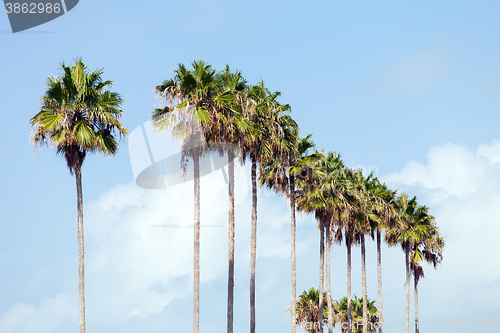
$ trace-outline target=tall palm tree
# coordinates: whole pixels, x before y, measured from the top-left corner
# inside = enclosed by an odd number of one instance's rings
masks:
[[[338,154],[331,152],[327,154],[322,162],[322,166],[325,171],[324,178],[321,182],[320,188],[325,202],[327,214],[324,224],[326,232],[326,279],[328,307],[328,332],[332,333],[333,329],[334,316],[333,311],[331,298],[330,253],[330,248],[334,242],[340,243],[342,239],[342,231],[339,220],[339,211],[345,209],[346,205],[344,194],[346,190],[345,181],[345,167]]]
[[[278,122],[282,124],[284,137],[278,140],[281,144],[280,149],[281,153],[276,155],[276,158],[266,160],[261,169],[260,179],[261,185],[265,184],[269,188],[288,197],[290,201],[291,221],[291,316],[291,329],[292,333],[296,333],[296,320],[295,316],[296,302],[296,254],[295,250],[296,228],[296,212],[297,206],[296,202],[297,192],[296,183],[298,179],[302,177],[302,172],[307,169],[307,165],[317,158],[315,153],[309,155],[309,150],[313,148],[314,144],[310,134],[304,138],[298,137],[298,126],[289,116],[283,115]]]
[[[311,134],[302,139],[298,139],[294,129],[290,135],[287,136],[292,144],[289,146],[294,148],[292,149],[288,149],[288,155],[285,160],[285,164],[288,168],[288,189],[284,189],[285,193],[287,193],[290,201],[291,221],[291,292],[292,314],[295,314],[296,300],[296,244],[296,206],[295,199],[296,195],[295,184],[295,178],[296,176],[292,168],[307,162],[307,152],[315,146],[311,138]],[[294,317],[292,315],[291,330],[292,333],[296,333],[296,322]],[[295,129],[293,126],[290,128]]]
[[[365,178],[360,169],[349,173],[350,182],[349,186],[352,190],[354,201],[355,212],[353,216],[354,227],[358,232],[360,242],[361,250],[362,287],[363,293],[362,299],[363,311],[363,333],[367,333],[367,323],[368,318],[367,297],[366,270],[366,257],[365,234],[370,233],[372,229],[370,223],[372,220],[368,215],[372,208],[367,188],[367,184],[370,180]]]
[[[375,179],[375,186],[372,188],[375,201],[374,206],[377,217],[375,228],[376,228],[377,263],[378,296],[378,311],[379,333],[383,333],[383,327],[384,323],[383,318],[382,288],[381,245],[381,234],[383,229],[392,226],[397,217],[397,214],[393,207],[393,203],[395,199],[396,192],[390,189],[384,184]]]
[[[332,233],[334,225],[332,225],[334,214],[340,209],[345,208],[345,202],[343,194],[344,185],[342,176],[344,166],[337,153],[330,153],[325,156],[323,153],[316,152],[310,159],[312,163],[306,164],[305,168],[298,179],[298,185],[297,204],[299,209],[305,212],[314,212],[316,218],[320,229],[320,282],[319,289],[322,293],[324,278],[324,258],[326,253],[327,294],[331,299],[330,264],[330,248],[332,240],[332,234],[337,241],[341,233],[337,228],[337,232]],[[332,331],[332,311],[331,302],[328,302],[328,311],[329,331]],[[320,309],[325,305],[320,301]],[[326,234],[326,252],[325,249],[325,232]],[[320,320],[322,321],[321,312],[320,310]]]
[[[424,277],[424,272],[420,262],[423,260],[431,264],[435,267],[442,261],[442,254],[444,247],[444,239],[440,234],[438,229],[434,222],[434,218],[431,214],[426,217],[431,225],[428,231],[421,240],[413,245],[411,252],[410,269],[414,279],[414,299],[415,321],[415,333],[419,333],[419,324],[418,301],[418,284],[420,279]]]
[[[377,230],[377,260],[378,282],[379,310],[379,328],[382,327],[382,316],[381,263],[380,240],[380,229],[385,225],[390,225],[395,218],[396,214],[391,204],[394,198],[395,192],[389,190],[385,184],[381,184],[378,179],[371,174],[365,177],[359,171],[355,175],[354,187],[358,193],[361,209],[358,214],[362,217],[357,227],[363,232],[360,234],[361,240],[363,299],[363,320],[367,321],[368,315],[367,303],[366,270],[366,265],[365,234],[369,234],[373,240],[375,232]],[[366,331],[366,327],[362,330]]]
[[[359,198],[359,194],[353,190],[355,184],[353,175],[354,171],[350,169],[346,168],[345,172],[347,192],[344,194],[347,204],[344,210],[339,213],[340,217],[339,219],[344,230],[344,239],[347,250],[347,319],[350,324],[352,321],[352,312],[351,295],[352,283],[351,279],[352,273],[352,247],[355,245],[360,243],[360,232],[358,228],[360,219]],[[348,325],[348,332],[351,333],[352,331],[351,325]]]
[[[199,333],[199,292],[200,270],[199,262],[200,250],[200,179],[199,160],[201,155],[206,153],[205,138],[199,132],[205,135],[211,133],[210,122],[217,114],[215,99],[221,92],[221,78],[212,67],[202,61],[194,61],[192,65],[192,70],[188,70],[183,64],[179,64],[172,79],[167,80],[155,88],[162,100],[169,103],[166,107],[155,110],[152,114],[152,120],[156,128],[161,131],[169,129],[174,136],[182,140],[182,166],[185,171],[187,161],[190,157],[193,161],[194,175],[194,236],[193,271],[194,278],[193,295],[193,332]]]
[[[33,142],[35,146],[47,144],[55,148],[57,153],[63,155],[71,175],[75,174],[77,192],[79,273],[79,321],[80,333],[85,333],[84,255],[83,206],[82,183],[82,166],[87,153],[104,153],[108,155],[114,155],[119,147],[115,136],[127,135],[127,129],[123,127],[119,120],[123,112],[121,108],[122,100],[121,96],[115,92],[108,90],[112,85],[112,81],[106,81],[102,79],[103,68],[91,72],[81,59],[77,59],[74,64],[68,66],[61,64],[62,74],[57,77],[48,77],[46,90],[43,96],[41,110],[30,120],[31,128],[34,133]]]
[[[325,179],[327,172],[324,168],[324,161],[325,157],[323,153],[315,152],[316,158],[310,163],[305,165],[304,171],[297,180],[297,188],[298,192],[296,200],[297,206],[299,210],[308,213],[313,213],[318,223],[318,228],[320,232],[320,237],[319,252],[320,256],[319,265],[319,293],[323,294],[324,280],[325,239],[325,225],[328,218],[328,211],[327,204],[324,193],[321,191],[322,183]],[[323,312],[324,308],[323,299],[319,298],[319,315],[320,331],[323,332]]]
[[[377,181],[375,185],[374,194],[375,198],[382,201],[382,212],[382,218],[379,218],[376,225],[376,235],[377,257],[377,269],[378,291],[378,311],[379,333],[383,333],[383,314],[382,291],[382,279],[381,256],[381,234],[383,229],[392,225],[397,217],[397,213],[393,208],[393,203],[395,199],[396,192],[390,189],[384,184]]]
[[[411,260],[410,253],[414,245],[422,241],[429,232],[431,226],[427,207],[418,205],[415,197],[409,200],[404,192],[400,197],[398,197],[394,204],[398,213],[398,223],[386,231],[386,239],[389,245],[394,245],[399,244],[403,249],[405,256],[406,282],[405,285],[406,302],[405,325],[405,332],[409,333],[409,319],[410,297],[410,279],[411,275],[410,260]]]
[[[217,111],[211,119],[210,124],[210,130],[207,136],[209,143],[215,143],[214,148],[221,153],[227,153],[228,161],[228,195],[229,199],[228,220],[228,287],[227,310],[227,333],[233,333],[234,283],[234,265],[235,235],[234,186],[234,169],[235,149],[241,144],[243,129],[246,126],[243,117],[242,110],[247,103],[244,92],[246,89],[246,81],[240,71],[232,72],[228,65],[220,74],[222,91],[216,98]],[[255,204],[255,211],[252,211],[252,218],[255,218],[256,224],[256,201]]]
[[[283,115],[289,112],[289,106],[280,104],[277,100],[280,92],[272,93],[265,87],[261,80],[260,84],[248,87],[241,103],[242,114],[245,120],[242,125],[244,129],[240,138],[240,143],[243,158],[249,156],[251,161],[252,199],[252,209],[250,275],[250,332],[255,333],[256,322],[255,317],[255,281],[256,259],[257,227],[257,162],[261,165],[268,160],[281,153],[280,149],[284,135],[283,125],[280,121]]]

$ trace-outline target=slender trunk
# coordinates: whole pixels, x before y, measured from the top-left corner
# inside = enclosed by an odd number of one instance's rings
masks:
[[[328,332],[331,333],[333,332],[333,324],[332,301],[331,291],[330,268],[330,236],[331,232],[330,231],[331,226],[330,224],[326,226],[326,254],[325,252],[326,260],[326,274],[327,296],[328,318]]]
[[[256,327],[255,318],[255,280],[256,258],[257,225],[257,181],[256,183],[257,175],[256,173],[257,163],[253,157],[252,159],[251,175],[252,187],[252,215],[251,238],[251,256],[250,263],[251,261],[250,276],[250,312],[251,316],[250,321],[250,332],[255,333],[255,325]]]
[[[409,333],[409,321],[410,301],[410,278],[409,257],[409,249],[405,249],[406,272],[406,282],[405,286],[406,292],[406,305],[405,326],[405,333]]]
[[[199,160],[199,156],[197,152],[193,153],[194,171],[194,246],[193,267],[194,277],[193,310],[193,333],[199,333],[199,298],[200,276],[200,179]]]
[[[348,310],[347,308],[348,329],[348,333],[352,333],[352,318],[351,299],[351,243],[347,244],[347,303]]]
[[[366,273],[366,257],[365,240],[365,236],[361,234],[361,255],[362,275],[362,279],[363,301],[363,323],[362,330],[363,328],[363,333],[367,333],[368,322],[367,301],[367,294]]]
[[[320,221],[320,271],[319,276],[320,274],[319,289],[319,331],[323,333],[323,310],[324,306],[323,301],[323,295],[324,273],[324,227],[322,219]]]
[[[378,309],[379,333],[383,333],[383,316],[382,295],[382,284],[381,263],[381,233],[379,229],[377,229],[377,262],[378,284]]]
[[[77,232],[78,236],[78,247],[79,269],[79,319],[80,333],[85,333],[86,329],[85,324],[85,299],[84,276],[84,241],[83,218],[83,196],[82,192],[81,171],[81,166],[77,166],[75,170],[75,174],[77,191],[77,198],[78,220]]]
[[[414,275],[414,293],[415,311],[415,333],[419,333],[419,324],[418,305],[418,283],[417,278],[416,280]]]
[[[228,149],[228,167],[229,189],[229,198],[228,221],[228,240],[229,244],[228,257],[228,288],[227,311],[227,333],[233,333],[233,308],[234,286],[234,253],[235,243],[234,198],[234,152],[230,149]]]
[[[291,300],[291,332],[296,333],[296,250],[295,246],[296,232],[295,205],[295,196],[294,175],[290,175],[289,193],[290,197],[291,223]]]

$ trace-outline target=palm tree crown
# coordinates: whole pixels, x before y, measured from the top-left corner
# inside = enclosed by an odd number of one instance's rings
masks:
[[[123,127],[119,120],[122,114],[121,105],[123,101],[120,95],[106,89],[112,86],[112,81],[106,81],[102,79],[103,69],[98,69],[92,72],[79,58],[74,65],[67,66],[62,63],[63,74],[58,77],[50,76],[47,80],[47,89],[42,99],[42,109],[30,121],[34,134],[33,141],[35,145],[48,144],[56,148],[57,153],[64,156],[71,174],[81,165],[87,153],[101,152],[110,155],[116,154],[118,146],[116,136],[127,135],[127,129]]]

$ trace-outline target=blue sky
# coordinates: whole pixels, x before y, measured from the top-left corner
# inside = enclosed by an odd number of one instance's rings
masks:
[[[64,332],[77,329],[77,287],[76,198],[74,178],[70,176],[63,160],[45,147],[33,155],[28,121],[39,109],[47,74],[57,74],[59,64],[80,57],[92,68],[104,67],[106,78],[115,81],[114,89],[125,97],[123,124],[131,131],[145,122],[155,105],[154,86],[170,76],[177,64],[202,59],[220,69],[226,64],[241,71],[251,83],[263,78],[270,89],[282,91],[282,102],[289,103],[303,134],[312,133],[318,148],[340,152],[347,165],[371,168],[394,188],[418,196],[420,202],[429,205],[448,241],[444,261],[436,271],[428,267],[420,286],[420,307],[423,324],[439,321],[437,332],[443,332],[447,320],[498,320],[497,301],[500,296],[500,251],[496,245],[500,229],[500,153],[499,114],[500,62],[498,1],[439,1],[400,2],[334,1],[165,1],[137,2],[82,0],[71,12],[49,23],[21,33],[11,34],[7,14],[0,14],[0,108],[5,121],[0,132],[2,225],[0,236],[0,332]],[[125,141],[116,157],[89,156],[83,167],[87,273],[87,329],[97,332],[137,332],[190,331],[192,321],[191,232],[187,229],[154,229],[152,225],[173,223],[191,214],[171,203],[186,191],[146,191],[135,186],[127,145]],[[257,299],[258,332],[286,332],[288,328],[289,277],[288,210],[282,199],[262,190],[259,211]],[[226,268],[226,228],[205,228],[202,238],[201,331],[223,331],[225,326]],[[249,327],[248,288],[250,199],[241,185],[237,216],[235,329],[242,332]],[[396,324],[404,319],[404,263],[400,249],[384,249],[384,310],[386,319]],[[298,223],[298,293],[318,283],[318,236],[312,216],[302,216]],[[335,299],[345,295],[345,249],[337,246],[333,250],[333,289]],[[368,297],[376,299],[376,271],[372,243],[368,250]],[[359,260],[354,260],[353,292],[361,294]],[[239,184],[245,184],[249,172],[241,167]],[[224,225],[224,213],[206,219]],[[218,183],[215,175],[205,180],[207,188]],[[204,198],[208,208],[218,200]],[[360,258],[358,248],[352,258]]]

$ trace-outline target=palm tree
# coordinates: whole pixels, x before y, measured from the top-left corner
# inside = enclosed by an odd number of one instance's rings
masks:
[[[79,299],[80,333],[85,333],[84,257],[83,204],[82,185],[82,166],[87,153],[104,153],[108,155],[114,155],[119,147],[115,136],[127,135],[127,129],[123,127],[119,120],[123,112],[121,108],[122,100],[121,96],[115,92],[111,92],[108,88],[112,86],[112,81],[104,81],[102,77],[103,69],[98,69],[91,72],[81,59],[77,59],[73,65],[61,65],[63,72],[59,77],[48,77],[46,90],[43,96],[41,110],[30,120],[31,128],[34,133],[33,142],[35,146],[47,144],[54,147],[57,153],[63,155],[71,175],[75,174],[77,193],[78,226],[79,280]]]
[[[330,265],[330,248],[332,241],[332,236],[338,242],[341,237],[341,230],[334,231],[334,214],[345,207],[343,171],[344,167],[339,155],[335,153],[330,153],[326,156],[322,153],[316,152],[310,159],[310,163],[306,165],[297,181],[298,188],[297,201],[297,205],[299,209],[305,212],[314,212],[320,231],[320,292],[322,292],[324,277],[324,258],[326,253],[327,295],[331,298]],[[328,311],[329,331],[332,331],[332,307],[331,302],[328,302]],[[320,300],[320,309],[324,306]],[[326,252],[325,249],[325,232],[326,234]],[[320,320],[322,321],[321,312],[320,310]]]
[[[382,291],[381,246],[381,233],[384,228],[392,225],[396,219],[397,215],[393,208],[393,204],[396,192],[391,190],[384,184],[377,181],[376,184],[374,193],[375,197],[382,201],[382,214],[383,218],[379,218],[377,222],[376,229],[377,258],[377,268],[378,290],[378,311],[379,333],[383,333],[383,314]]]
[[[308,154],[309,150],[315,146],[310,134],[304,138],[298,138],[298,125],[286,114],[278,118],[283,130],[283,137],[278,137],[276,146],[279,147],[278,153],[274,159],[267,159],[261,167],[260,181],[261,185],[266,184],[267,187],[285,195],[290,199],[291,222],[291,312],[292,316],[291,321],[291,329],[292,333],[296,333],[296,319],[294,314],[296,313],[296,260],[295,244],[296,234],[296,197],[298,196],[296,186],[297,178],[301,178],[301,173],[307,170],[307,165],[311,163],[316,158],[315,154]]]
[[[333,329],[334,316],[333,311],[331,298],[330,253],[330,248],[334,242],[340,243],[342,239],[342,231],[339,220],[338,212],[346,207],[344,195],[346,190],[345,183],[345,167],[338,154],[331,152],[324,158],[322,166],[325,171],[325,176],[321,183],[321,187],[322,195],[325,200],[327,215],[325,219],[324,226],[326,230],[326,277],[328,308],[328,332],[332,333]]]
[[[367,325],[365,325],[368,319],[367,298],[366,271],[366,257],[365,238],[365,234],[370,233],[372,229],[370,223],[372,220],[369,216],[371,208],[370,204],[371,204],[367,188],[367,184],[370,180],[365,178],[360,169],[349,173],[350,182],[349,186],[353,194],[355,211],[353,220],[355,225],[355,228],[358,232],[361,248],[362,285],[363,295],[362,299],[363,311],[363,333],[367,333]]]
[[[367,305],[366,270],[366,265],[365,234],[369,234],[373,240],[375,229],[377,232],[377,260],[378,282],[379,310],[379,323],[381,328],[382,313],[381,266],[380,239],[380,230],[383,225],[389,225],[395,219],[396,215],[391,205],[395,192],[389,190],[385,184],[381,184],[378,179],[371,174],[365,177],[359,171],[354,174],[353,186],[358,193],[357,199],[359,199],[361,208],[357,215],[362,217],[358,220],[362,223],[358,223],[358,229],[362,231],[360,235],[361,241],[362,277],[363,291],[363,320],[367,321],[368,313]]]
[[[327,297],[326,293],[322,293],[323,297],[321,298],[318,296],[322,294],[316,289],[313,287],[308,291],[303,291],[299,298],[296,302],[296,315],[291,317],[298,323],[302,325],[308,332],[312,332],[317,333],[320,331],[321,322],[319,318],[325,315],[324,310],[320,312],[320,302],[327,302]]]
[[[296,203],[299,210],[308,213],[314,213],[316,219],[318,223],[318,228],[320,232],[320,246],[319,289],[319,293],[322,294],[324,285],[324,270],[325,248],[325,242],[324,238],[326,221],[329,220],[327,204],[325,197],[325,193],[322,192],[321,188],[328,171],[324,169],[324,163],[325,157],[323,153],[317,152],[315,154],[316,158],[311,163],[304,165],[305,169],[297,180],[297,188]],[[323,331],[323,312],[324,308],[323,299],[319,298],[319,315],[320,331]]]
[[[351,323],[348,319],[348,300],[346,296],[337,302],[334,302],[335,306],[334,311],[336,315],[336,319],[337,323],[340,323],[340,330],[344,333],[349,331],[349,329],[354,332],[359,333],[364,329],[363,325],[357,325],[363,318],[363,302],[362,298],[360,299],[355,295],[351,303],[353,321]],[[367,325],[372,327],[378,322],[377,309],[375,306],[375,302],[367,298],[367,308],[368,316],[367,323],[370,323],[372,325]]]
[[[228,223],[228,287],[227,310],[227,333],[233,333],[234,286],[234,259],[235,239],[234,182],[234,167],[235,149],[241,145],[243,130],[246,126],[243,117],[242,111],[248,101],[245,96],[244,92],[246,89],[246,82],[240,71],[232,72],[227,64],[225,68],[220,74],[222,90],[215,100],[217,107],[216,112],[210,121],[210,129],[207,136],[208,140],[220,154],[226,152],[228,159],[228,194],[229,200]],[[252,220],[256,222],[256,201],[255,206],[252,212]],[[255,319],[252,326],[255,327]]]
[[[432,264],[435,268],[442,260],[442,253],[444,246],[444,239],[440,234],[438,229],[434,222],[434,218],[431,214],[426,217],[431,225],[427,234],[424,235],[424,238],[417,243],[413,244],[410,263],[410,269],[414,279],[414,289],[415,333],[419,333],[419,324],[418,301],[418,284],[420,279],[424,277],[424,272],[420,262],[423,260]]]
[[[346,168],[345,172],[346,184],[347,189],[344,196],[347,203],[343,211],[339,211],[339,219],[344,231],[344,238],[347,251],[347,319],[350,324],[352,321],[351,286],[352,282],[351,280],[352,270],[352,256],[351,254],[352,246],[360,243],[360,233],[358,229],[358,226],[360,218],[360,210],[355,208],[359,203],[358,193],[353,190],[354,179],[353,175],[354,171]],[[352,333],[351,325],[348,325],[348,332]]]
[[[396,219],[397,215],[393,208],[393,204],[396,192],[389,189],[385,184],[381,183],[375,178],[374,186],[371,186],[373,195],[375,200],[373,208],[375,208],[375,213],[377,217],[375,226],[376,230],[377,258],[377,269],[378,291],[378,311],[379,333],[383,333],[383,314],[382,291],[381,247],[381,233],[384,228],[392,225]]]
[[[281,117],[289,111],[289,106],[280,104],[276,99],[280,94],[279,92],[273,93],[266,89],[262,81],[257,85],[251,86],[246,90],[245,99],[240,102],[241,106],[242,114],[245,120],[242,124],[243,130],[239,140],[243,158],[249,156],[251,161],[252,199],[252,209],[250,275],[250,332],[255,333],[256,320],[255,319],[255,281],[256,259],[257,225],[257,162],[261,165],[274,156],[280,153],[281,140],[284,136],[284,130],[280,121]]]
[[[290,142],[292,142],[291,147],[293,147],[285,160],[285,164],[288,168],[288,192],[284,189],[285,193],[287,193],[290,200],[291,222],[291,291],[292,313],[295,313],[296,303],[296,244],[295,246],[296,238],[296,206],[295,199],[296,195],[295,184],[295,174],[292,170],[293,166],[301,165],[307,157],[307,152],[315,146],[311,139],[311,134],[302,139],[298,139],[294,131],[292,131],[291,135],[288,136]],[[296,333],[296,322],[294,317],[292,315],[291,330],[292,333]]]
[[[169,129],[174,136],[182,140],[182,166],[185,171],[187,161],[190,157],[193,161],[194,175],[194,243],[193,266],[194,283],[193,290],[193,332],[199,333],[199,292],[200,270],[199,262],[200,248],[200,179],[199,160],[201,155],[206,153],[205,138],[201,134],[211,133],[209,126],[209,120],[214,118],[217,113],[215,101],[221,90],[221,79],[213,68],[202,61],[194,61],[192,65],[193,70],[187,70],[184,65],[179,64],[172,79],[167,80],[155,88],[163,101],[168,102],[168,106],[155,110],[152,115],[152,120],[156,128],[161,131]]]
[[[415,197],[409,200],[404,192],[394,203],[396,209],[398,213],[398,223],[386,231],[386,239],[389,245],[399,244],[403,249],[405,256],[406,280],[405,287],[406,299],[405,332],[409,333],[409,319],[410,297],[410,279],[411,275],[410,260],[410,251],[414,246],[425,239],[425,235],[429,233],[431,226],[427,207],[418,205]]]

